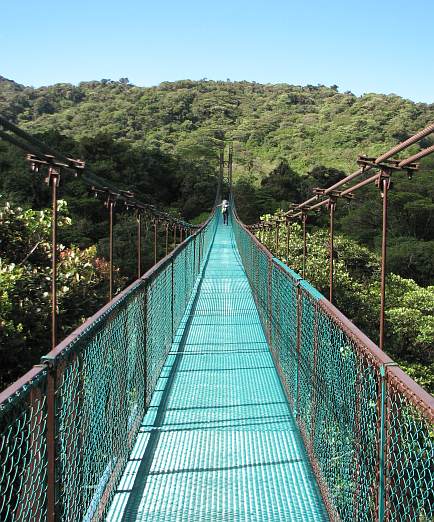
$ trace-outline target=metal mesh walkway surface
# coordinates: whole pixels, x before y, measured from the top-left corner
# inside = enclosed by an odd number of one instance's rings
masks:
[[[220,223],[195,295],[184,317],[163,370],[131,455],[107,517],[109,521],[266,521],[311,521],[328,520],[326,512],[302,442],[288,405],[265,338],[256,307],[233,237],[232,227]]]

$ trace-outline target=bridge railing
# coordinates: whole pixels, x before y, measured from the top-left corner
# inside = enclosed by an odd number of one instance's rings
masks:
[[[271,254],[240,222],[235,213],[234,220],[235,237],[274,359],[295,418],[301,433],[323,497],[332,520],[357,521],[387,520],[425,522],[434,518],[434,399],[411,379],[346,317],[307,282]]]
[[[216,219],[214,213],[203,227],[115,298],[43,358],[41,365],[35,367],[0,395],[0,521],[88,520],[101,520],[111,500],[125,465],[173,339],[190,299],[215,231]]]

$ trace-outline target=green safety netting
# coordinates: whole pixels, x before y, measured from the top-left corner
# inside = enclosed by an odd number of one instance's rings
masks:
[[[310,285],[275,258],[233,217],[231,224],[218,234],[233,234],[237,245],[231,243],[229,257],[215,255],[204,276],[203,272],[219,221],[218,212],[193,236],[99,312],[15,385],[14,392],[0,402],[0,520],[46,520],[48,497],[54,493],[58,520],[89,520],[103,518],[109,510],[141,427],[145,413],[152,410],[151,400],[158,400],[161,381],[173,360],[170,352],[188,330],[191,350],[199,350],[203,343],[214,344],[217,327],[229,345],[245,344],[247,332],[231,321],[239,320],[235,310],[242,310],[243,321],[258,315],[262,329],[255,326],[255,341],[268,344],[330,517],[337,520],[383,520],[424,522],[434,518],[433,407],[432,399]],[[260,520],[325,517],[310,481],[286,482],[291,468],[271,468],[266,478],[248,478],[255,486],[251,497],[243,497],[244,505],[262,514]],[[235,426],[244,433],[241,441],[235,435],[207,436],[190,441],[205,460],[210,456],[208,446],[230,448],[231,456],[245,450],[246,439],[255,453],[269,451],[279,439],[253,436],[239,418]],[[263,487],[263,482],[281,481],[283,491],[295,492],[312,511],[292,511],[287,495],[258,495],[256,487]],[[263,376],[254,367],[237,389],[238,398],[247,401],[246,393],[254,397]],[[50,446],[50,410],[54,406],[55,487],[49,486],[48,456]],[[211,382],[216,382],[215,400],[223,400],[225,388],[217,369],[226,359],[208,359]],[[183,438],[165,438],[162,450],[166,460],[171,452],[182,451]],[[213,294],[229,291],[233,298],[224,304],[236,313],[219,312]],[[188,377],[179,387],[180,412],[192,398],[185,394],[194,381]],[[206,431],[221,431],[215,423],[222,411],[217,408],[205,421]],[[186,319],[202,273],[201,297],[190,320]],[[223,516],[242,519],[236,498],[231,498],[230,509]],[[206,497],[196,505],[200,517],[210,520]],[[224,474],[221,482],[209,479],[210,491],[229,486]],[[288,412],[278,433],[293,433]],[[212,325],[194,330],[208,313],[214,318]],[[172,496],[170,507],[184,499],[183,487]],[[271,373],[266,383],[269,393],[278,393]],[[193,431],[203,421],[196,416],[186,421]],[[151,513],[155,506],[146,504],[146,494],[140,508]],[[236,461],[217,462],[216,473],[224,463],[236,468]],[[207,394],[196,396],[200,412]],[[265,423],[264,433],[273,432],[277,425]],[[255,416],[265,415],[253,399]],[[239,254],[242,266],[227,260]],[[262,364],[267,364],[267,350],[260,354]],[[295,443],[300,460],[304,450]],[[162,511],[161,520],[167,519],[167,509]],[[236,476],[231,486],[235,488],[240,479]],[[278,459],[278,452],[268,457]]]
[[[273,256],[236,218],[234,224],[236,241],[247,273],[274,359],[301,432],[325,502],[332,518],[346,521],[379,520],[425,522],[434,518],[434,399],[406,375],[344,316],[309,284]]]
[[[16,391],[0,404],[0,521],[46,521],[48,496],[47,441],[47,403],[49,378],[55,389],[55,441],[56,463],[55,493],[57,519],[70,521],[89,520],[106,510],[135,440],[142,419],[171,346],[173,338],[182,318],[214,235],[217,220],[212,216],[202,229],[187,239],[171,254],[119,295],[44,359],[45,363],[41,368],[35,368],[15,385]]]

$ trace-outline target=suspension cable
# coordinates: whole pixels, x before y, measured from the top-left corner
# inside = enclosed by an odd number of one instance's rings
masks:
[[[136,198],[133,192],[119,189],[115,184],[96,175],[82,162],[68,157],[54,149],[9,121],[0,114],[0,125],[4,130],[0,129],[0,138],[23,150],[28,153],[27,160],[47,164],[53,164],[58,167],[76,175],[79,170],[82,174],[81,178],[90,188],[95,193],[103,192],[115,196],[117,200],[123,201],[127,208],[134,208],[140,211],[144,211],[148,214],[159,220],[177,225],[187,229],[197,229],[198,226],[175,217],[163,211],[159,210],[153,205],[143,202]],[[4,131],[10,131],[12,135]]]

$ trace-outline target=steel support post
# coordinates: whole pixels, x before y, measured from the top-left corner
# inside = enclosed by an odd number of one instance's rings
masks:
[[[286,262],[289,266],[289,250],[290,232],[290,227],[291,225],[289,220],[287,220],[286,223]]]
[[[154,239],[154,266],[157,262],[157,221],[155,220],[153,221]]]
[[[51,294],[51,345],[53,349],[57,343],[58,314],[57,291],[57,270],[58,266],[57,251],[58,206],[58,190],[60,179],[61,168],[65,167],[76,174],[84,168],[84,162],[67,158],[65,165],[62,160],[60,164],[55,157],[50,155],[43,155],[41,158],[39,155],[27,154],[27,159],[30,163],[31,171],[38,173],[42,166],[48,166],[48,171],[46,181],[51,190],[51,286],[50,290]]]
[[[383,522],[385,518],[385,500],[386,478],[386,468],[387,464],[386,461],[387,457],[386,452],[387,451],[386,444],[386,419],[388,415],[387,399],[387,368],[391,366],[398,366],[393,362],[387,363],[380,366],[380,375],[381,383],[380,398],[381,402],[380,409],[380,432],[379,455],[379,467],[378,500],[378,521]]]
[[[51,190],[52,213],[51,228],[51,344],[53,349],[57,343],[57,320],[58,316],[57,309],[57,236],[58,214],[58,204],[57,191],[60,179],[60,170],[49,166],[47,180]]]
[[[224,149],[223,147],[220,151],[219,156],[219,194],[218,194],[221,199],[222,194],[222,190],[224,171]]]
[[[310,439],[309,443],[311,452],[314,453],[314,440],[315,434],[317,401],[318,383],[317,358],[318,352],[318,317],[319,313],[318,308],[318,303],[316,301],[314,311],[313,338],[313,364],[311,378],[311,385],[312,395],[311,408],[310,431]]]
[[[196,274],[196,236],[194,236],[193,239],[193,271],[194,277]]]
[[[47,449],[47,522],[54,522],[57,520],[56,513],[56,421],[55,402],[56,380],[57,369],[53,368],[49,368],[47,379],[47,388],[46,392],[47,396],[46,403],[47,412],[46,425]]]
[[[202,233],[199,233],[198,240],[199,238],[199,243],[198,248],[199,252],[198,253],[198,273],[200,272],[201,266],[202,248]]]
[[[336,202],[335,198],[331,197],[328,204],[329,212],[329,301],[332,302],[333,300],[334,274],[334,214],[336,206]]]
[[[382,197],[382,238],[381,261],[381,285],[380,308],[380,321],[379,344],[379,348],[384,351],[385,321],[385,315],[386,271],[387,243],[387,230],[388,222],[387,224],[388,212],[388,191],[390,187],[390,174],[386,172],[382,172],[381,176],[379,179],[379,185]]]
[[[275,253],[276,257],[279,257],[279,232],[280,226],[279,222],[276,222],[275,229]]]
[[[177,248],[176,247],[177,233],[177,226],[176,223],[173,227],[173,249]]]
[[[273,352],[273,342],[272,319],[272,274],[273,264],[271,256],[268,261],[267,285],[268,310],[268,315],[267,319],[268,325],[268,340],[270,348]]]
[[[168,249],[169,232],[169,225],[170,224],[166,223],[165,228],[165,254],[167,257],[168,253]]]
[[[171,324],[172,342],[173,342],[175,334],[174,327],[174,277],[174,258],[172,255],[171,260]]]
[[[306,228],[307,216],[306,212],[302,211],[302,216],[303,238],[303,257],[302,272],[302,276],[304,280],[306,274],[307,252],[307,239]]]
[[[299,383],[300,361],[301,346],[302,332],[301,333],[302,325],[302,298],[300,285],[298,280],[297,285],[297,329],[296,348],[297,352],[296,371],[296,380],[294,388],[295,392],[293,413],[296,419],[298,415],[299,393]]]
[[[107,201],[107,205],[109,210],[109,301],[111,301],[113,297],[113,211],[115,202],[111,196],[109,196]]]
[[[148,314],[148,302],[149,284],[149,280],[145,280],[144,294],[143,299],[143,306],[144,328],[144,334],[143,343],[144,355],[143,353],[144,361],[144,411],[147,411],[149,397],[148,396],[148,359],[147,355],[148,339],[148,326],[147,322]]]
[[[140,278],[142,274],[141,257],[141,228],[142,230],[141,223],[141,213],[137,211],[137,274],[138,278]]]
[[[233,145],[232,142],[229,146],[228,159],[228,170],[229,190],[230,195],[232,192],[232,180],[233,160]]]

